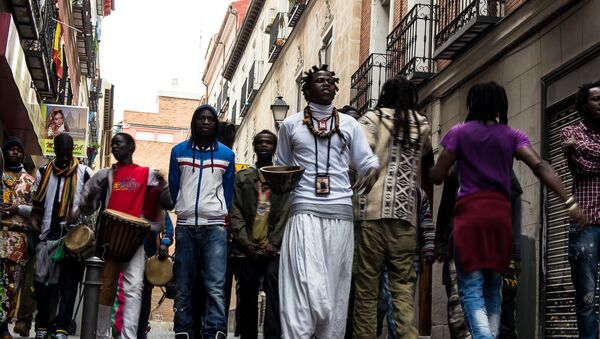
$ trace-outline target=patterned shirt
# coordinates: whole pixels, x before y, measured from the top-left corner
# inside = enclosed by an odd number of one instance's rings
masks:
[[[35,191],[35,179],[22,168],[13,171],[11,170],[4,171],[2,176],[3,186],[2,203],[6,205],[32,205]],[[19,215],[14,215],[9,217],[2,217],[1,225],[14,226],[25,228],[29,228],[29,223],[26,219]]]
[[[583,214],[587,217],[590,224],[600,225],[600,131],[591,129],[584,121],[565,127],[561,132],[561,140],[563,144],[570,139],[575,139],[575,146],[568,148],[564,147],[565,155],[567,159],[569,168],[573,177],[573,183],[572,188],[573,194]]]
[[[435,227],[432,220],[432,214],[429,200],[424,190],[419,187],[415,191],[418,216],[417,226],[418,240],[418,249],[415,258],[414,266],[416,271],[420,273],[420,255],[433,254],[434,250],[435,231]]]
[[[394,124],[394,109],[382,108],[375,111],[369,111],[362,116],[359,121],[365,131],[369,144],[379,159],[381,167],[381,174],[368,195],[355,195],[355,220],[370,220],[389,219],[404,220],[416,227],[417,220],[415,198],[415,190],[421,180],[421,166],[423,155],[431,151],[430,127],[425,117],[417,113],[409,115],[409,136],[413,144],[408,145],[403,144],[393,136]],[[400,131],[399,139],[403,138],[403,127]]]

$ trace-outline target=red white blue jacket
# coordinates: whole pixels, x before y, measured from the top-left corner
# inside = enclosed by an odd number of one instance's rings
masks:
[[[232,150],[220,142],[216,142],[211,148],[201,150],[189,139],[173,147],[171,153],[169,173],[169,187],[172,199],[175,203],[175,212],[177,216],[177,225],[223,225],[232,203],[235,168],[234,154]]]

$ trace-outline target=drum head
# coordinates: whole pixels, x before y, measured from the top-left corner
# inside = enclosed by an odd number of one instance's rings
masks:
[[[105,209],[103,213],[107,216],[120,220],[124,220],[131,223],[138,224],[148,224],[148,221],[144,219],[122,212],[111,209]]]
[[[162,261],[158,259],[158,256],[153,256],[146,261],[145,268],[145,274],[148,281],[155,286],[164,286],[173,279],[173,263],[171,258],[168,258]]]
[[[64,239],[64,243],[66,248],[71,252],[75,253],[79,253],[90,246],[94,239],[94,232],[89,226],[85,224],[81,224],[70,230],[66,235]]]

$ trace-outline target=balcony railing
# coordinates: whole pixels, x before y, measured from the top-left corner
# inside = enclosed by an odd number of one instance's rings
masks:
[[[389,53],[389,76],[401,75],[406,77],[418,85],[432,76],[435,72],[436,64],[433,58],[433,34],[437,30],[438,6],[434,5],[417,4],[413,8],[387,37],[387,49]]]
[[[223,86],[222,92],[220,96],[221,100],[220,107],[218,111],[223,114],[226,113],[229,107],[229,99],[230,101],[229,94],[229,81],[225,81],[224,85]]]
[[[439,0],[439,7],[440,14],[439,21],[439,31],[435,37],[435,50],[434,55],[436,59],[453,59],[472,43],[475,40],[485,33],[487,29],[496,24],[504,15],[505,0]]]
[[[246,93],[244,98],[242,95],[241,108],[241,116],[244,116],[249,108],[250,108],[260,88],[262,80],[261,74],[263,62],[261,61],[254,61],[250,69],[248,76],[245,81],[242,90],[242,94]]]
[[[240,100],[240,117],[244,117],[249,107],[247,104],[247,87],[248,83],[249,82],[245,81],[242,86]]]
[[[77,30],[77,47],[82,75],[83,74],[92,77],[95,75],[95,40],[93,36],[93,31],[91,21],[91,9],[90,0],[77,0],[73,2],[73,14],[74,26]]]
[[[291,5],[289,15],[289,21],[288,26],[291,27],[295,27],[296,25],[300,19],[307,5],[308,1],[309,0],[294,0],[293,4],[289,4]]]
[[[365,61],[351,77],[351,106],[355,107],[359,112],[363,113],[369,108],[373,108],[376,104],[379,97],[381,87],[386,80],[388,65],[387,55],[374,53]]]
[[[56,22],[58,11],[56,4],[52,1],[45,1],[42,6],[39,0],[27,1],[27,8],[22,7],[18,8],[22,1],[12,1],[11,6],[15,12],[14,17],[19,18],[14,21],[19,22],[21,17],[29,16],[29,10],[34,18],[29,29],[22,25],[16,27],[23,28],[23,32],[19,31],[21,38],[21,44],[26,56],[26,61],[34,84],[43,100],[55,101],[57,97],[57,80],[56,75],[52,67],[53,41],[56,28]],[[30,31],[31,27],[36,29],[35,35]]]
[[[276,15],[270,31],[269,58],[269,63],[274,63],[282,49],[285,43],[286,37],[286,28],[285,21],[286,13],[281,12]]]

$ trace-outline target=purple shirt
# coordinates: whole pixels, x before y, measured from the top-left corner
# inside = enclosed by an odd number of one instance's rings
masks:
[[[483,191],[501,191],[510,197],[511,171],[515,154],[518,149],[530,145],[530,141],[525,133],[502,124],[486,125],[478,121],[472,121],[458,124],[451,128],[442,139],[440,143],[444,148],[456,155],[460,186],[458,198],[471,194]]]

